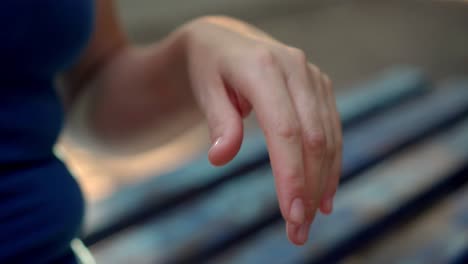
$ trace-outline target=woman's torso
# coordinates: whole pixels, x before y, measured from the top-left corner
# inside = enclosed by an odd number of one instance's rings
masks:
[[[88,40],[93,26],[94,8],[93,0],[5,0],[0,2],[0,206],[0,263],[10,262],[19,263],[44,263],[69,255],[69,242],[79,232],[83,211],[83,200],[77,184],[65,167],[53,154],[53,148],[63,124],[63,109],[54,85],[56,75],[71,65],[76,59]]]

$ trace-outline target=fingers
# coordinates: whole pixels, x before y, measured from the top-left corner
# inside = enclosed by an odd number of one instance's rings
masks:
[[[290,48],[288,56],[282,53],[283,62],[288,82],[288,88],[301,124],[302,131],[304,167],[306,183],[305,194],[308,202],[306,206],[310,208],[311,213],[306,218],[306,223],[311,223],[315,216],[315,212],[318,207],[323,214],[330,214],[332,210],[332,200],[339,181],[341,165],[341,126],[331,83],[328,77],[315,66],[308,63],[303,52],[294,48]],[[287,229],[288,234],[299,232],[301,239],[307,239],[309,225],[301,227],[288,224]]]
[[[342,128],[341,123],[338,112],[333,88],[330,80],[327,75],[322,75],[322,86],[327,94],[327,99],[328,107],[332,112],[330,116],[330,120],[334,129],[332,133],[334,140],[334,150],[332,158],[332,164],[330,172],[323,196],[321,204],[321,211],[326,214],[331,214],[333,207],[333,199],[337,189],[341,175],[342,157]]]
[[[322,73],[315,65],[308,64],[310,78],[312,82],[312,86],[316,93],[317,99],[316,100],[317,104],[316,113],[320,116],[319,120],[321,120],[324,133],[325,143],[323,150],[323,157],[321,165],[321,171],[318,195],[318,207],[323,214],[331,214],[333,206],[332,200],[336,190],[341,172],[341,152],[342,138],[341,125],[331,82],[327,75]]]
[[[287,63],[284,70],[286,74],[288,82],[288,90],[301,124],[302,152],[304,163],[305,189],[305,198],[307,210],[306,223],[301,226],[297,226],[287,225],[287,231],[289,235],[299,231],[300,240],[304,242],[307,240],[309,227],[315,216],[316,212],[320,205],[323,181],[324,182],[323,165],[326,160],[325,152],[326,144],[326,132],[322,118],[320,114],[323,103],[321,101],[320,87],[321,83],[317,77],[320,72],[310,72],[307,61],[302,53],[293,49],[293,56],[285,59]]]
[[[285,49],[274,53],[266,48],[250,54],[248,61],[236,61],[237,56],[229,60],[222,71],[222,75],[227,83],[238,90],[242,98],[253,106],[259,122],[265,135],[276,185],[281,212],[286,221],[287,233],[291,242],[298,245],[302,245],[307,241],[310,225],[313,220],[318,209],[327,214],[332,210],[331,200],[335,192],[339,178],[341,162],[341,127],[330,82],[327,77],[314,66],[309,65],[304,54],[296,49]]]
[[[289,94],[283,74],[271,52],[258,51],[250,57],[249,64],[239,68],[240,63],[233,60],[226,66],[225,75],[231,85],[238,88],[253,106],[260,125],[265,134],[277,190],[280,209],[289,226],[295,226],[288,237],[294,244],[304,244],[303,233],[299,232],[300,227],[306,222],[306,216],[309,215],[306,198],[304,194],[305,188],[304,166],[302,146],[302,133],[300,121],[297,116],[295,108]]]
[[[324,139],[323,154],[321,165],[321,172],[319,184],[319,189],[317,195],[318,206],[320,209],[323,195],[326,186],[332,169],[335,152],[334,145],[335,145],[333,117],[332,116],[333,110],[329,106],[329,102],[327,87],[324,86],[323,79],[324,73],[323,75],[315,65],[309,64],[306,66],[309,70],[310,79],[312,80],[312,85],[317,95],[318,106],[316,109],[316,114],[319,115],[322,123]]]
[[[297,114],[301,124],[301,130],[303,145],[304,172],[306,184],[305,188],[306,206],[311,210],[307,210],[306,223],[301,226],[292,225],[288,223],[287,228],[288,236],[297,233],[300,241],[306,241],[308,236],[309,227],[315,216],[316,210],[322,207],[323,195],[330,181],[335,162],[337,138],[335,116],[337,112],[334,104],[330,104],[334,101],[333,95],[328,91],[329,87],[323,81],[325,75],[316,67],[308,63],[303,53],[296,49],[290,49],[289,57],[283,54],[284,63],[288,84],[288,88]],[[331,213],[331,209],[320,211]]]

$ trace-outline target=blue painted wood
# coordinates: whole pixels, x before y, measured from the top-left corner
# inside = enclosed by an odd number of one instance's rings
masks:
[[[431,208],[423,212],[419,209],[420,215],[408,222],[397,228],[384,237],[380,237],[378,242],[353,253],[343,261],[346,263],[357,263],[361,262],[372,263],[410,263],[415,264],[438,263],[447,263],[456,262],[468,246],[468,186],[465,184],[461,189],[438,202],[431,204]]]
[[[447,263],[454,264],[464,264],[468,263],[468,247],[466,247],[463,252],[462,252],[458,255],[452,260],[449,262]]]
[[[158,248],[162,252],[152,252],[154,260],[160,263],[171,263],[176,262],[172,257],[179,256],[193,260],[209,256],[229,245],[252,235],[266,225],[279,221],[280,215],[277,207],[270,167],[266,165],[250,172],[246,176],[225,184],[213,192],[207,193],[194,200],[174,209],[174,212],[145,223],[141,228],[136,228],[123,233],[106,245],[105,241],[96,247],[96,253],[100,256],[117,256],[116,252],[126,252],[129,243],[134,243],[148,245],[148,248],[141,247],[132,253],[136,255],[143,255],[152,248]],[[396,142],[395,147],[400,146],[400,141],[392,141],[396,136],[405,138],[407,131],[400,132],[400,123],[393,121],[393,115],[389,119],[386,115],[369,121],[373,126],[366,122],[345,132],[345,149],[349,149],[348,142],[356,142],[346,135],[360,135],[375,131],[375,126],[389,129],[380,133],[381,137],[373,137],[369,144],[354,145],[343,159],[360,159],[367,160],[375,158],[368,154],[371,150],[382,148],[392,152],[393,147],[387,142]],[[421,117],[440,110],[438,106],[445,107],[446,98],[454,98],[455,96],[445,97],[455,92],[466,104],[468,109],[468,93],[462,97],[465,86],[455,85],[452,89],[448,88],[441,93],[434,93],[430,96],[422,98],[422,101],[436,107],[420,107],[426,105],[417,100],[404,109],[420,113],[416,115],[399,115],[398,118],[411,118],[405,123],[413,123]],[[345,162],[343,177],[350,177],[349,173],[354,171],[354,163]],[[461,111],[465,111],[465,107],[458,107],[458,111],[446,113],[444,119],[452,119],[453,114],[459,115]],[[159,237],[170,237],[174,240],[154,240]],[[436,122],[424,129],[440,126],[440,122]],[[454,103],[450,101],[452,106],[457,107]],[[367,152],[361,149],[367,147]],[[380,155],[387,155],[384,151]],[[177,259],[181,261],[187,259]]]
[[[401,67],[391,68],[377,75],[366,82],[353,87],[340,95],[337,99],[338,110],[343,120],[343,127],[347,127],[358,124],[369,116],[369,112],[375,114],[388,108],[396,104],[401,103],[425,93],[431,85],[428,79],[421,70],[413,67],[405,66],[399,66]]]
[[[350,169],[347,175],[341,181],[346,181],[347,176],[351,177],[391,155],[408,145],[424,139],[434,133],[447,126],[453,124],[468,114],[468,80],[451,80],[441,84],[440,88],[431,93],[422,96],[416,101],[411,101],[385,112],[382,116],[380,115],[372,117],[363,124],[359,125],[359,129],[354,129],[344,134],[344,143],[345,141],[343,166]]]
[[[290,245],[285,237],[283,223],[278,223],[266,228],[248,241],[231,248],[209,263],[278,263],[335,263],[344,257],[370,236],[378,235],[394,222],[405,220],[405,216],[418,210],[418,206],[434,201],[425,199],[445,192],[449,192],[462,184],[466,184],[468,169],[468,120],[464,123],[439,136],[410,149],[403,154],[386,161],[352,181],[342,187],[336,197],[334,214],[329,217],[319,216],[314,223],[310,233],[311,242],[307,246],[298,248]]]
[[[268,158],[264,156],[265,150],[264,138],[257,135],[244,139],[244,145],[235,159],[225,167],[214,167],[203,157],[171,173],[153,178],[141,184],[126,187],[110,198],[88,206],[84,240],[87,245],[91,245],[129,226],[136,224],[149,217],[156,217],[167,210],[172,209],[179,204],[220,185],[224,182],[268,162]]]
[[[206,191],[210,190],[237,176],[241,175],[254,168],[268,163],[269,161],[263,137],[259,135],[246,139],[238,156],[227,166],[220,168],[215,168],[211,166],[205,157],[199,159],[176,171],[133,186],[128,186],[106,200],[88,206],[86,223],[84,233],[84,240],[86,244],[91,245],[123,229],[141,222],[149,218],[154,217],[167,210]],[[425,93],[429,87],[427,79],[423,73],[418,69],[410,67],[398,67],[387,71],[370,81],[361,85],[352,93],[343,95],[338,97],[338,104],[344,124],[349,124],[362,120],[367,116],[401,101],[407,100],[417,95]]]

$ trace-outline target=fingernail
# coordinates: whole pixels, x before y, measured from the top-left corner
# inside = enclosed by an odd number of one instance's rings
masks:
[[[290,217],[289,221],[295,224],[300,225],[304,223],[305,219],[305,208],[302,199],[298,198],[294,199],[291,205],[290,213],[289,217]]]
[[[323,204],[324,209],[326,214],[331,214],[333,210],[333,198],[329,198],[325,199],[325,200]]]
[[[222,139],[220,136],[212,145],[209,151],[211,151],[211,150],[216,148],[221,143]]]
[[[299,229],[297,235],[297,237],[301,244],[305,244],[307,242],[309,233],[310,225],[306,223],[307,224],[302,224]]]

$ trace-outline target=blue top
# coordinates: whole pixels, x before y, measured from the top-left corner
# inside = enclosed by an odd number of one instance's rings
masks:
[[[84,208],[82,195],[77,184],[64,165],[54,155],[52,150],[63,124],[63,109],[54,85],[56,75],[71,65],[77,58],[89,39],[94,23],[94,0],[1,0],[0,5],[0,263],[74,263],[70,248],[70,241],[78,234],[82,221]]]

